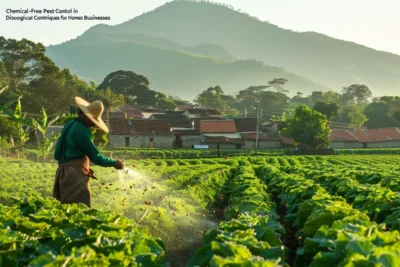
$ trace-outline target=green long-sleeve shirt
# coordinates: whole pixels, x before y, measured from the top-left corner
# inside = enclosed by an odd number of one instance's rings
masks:
[[[57,142],[55,150],[54,157],[60,164],[67,162],[74,159],[82,158],[86,155],[90,160],[97,165],[105,167],[110,167],[115,166],[116,160],[111,159],[106,157],[101,154],[94,144],[91,134],[88,128],[85,126],[83,121],[79,119],[74,119],[66,124],[63,129],[60,137]]]

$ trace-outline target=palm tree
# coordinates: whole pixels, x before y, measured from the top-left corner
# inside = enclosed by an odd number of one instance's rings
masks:
[[[274,79],[268,82],[268,87],[274,87],[277,91],[279,93],[288,93],[289,91],[283,87],[288,81],[288,80],[281,78],[274,78]]]
[[[122,94],[114,94],[110,88],[106,88],[106,89],[98,91],[95,94],[95,98],[99,100],[103,103],[106,112],[107,120],[107,125],[109,122],[109,113],[111,109],[115,109],[120,107],[124,105],[125,102],[124,97]]]

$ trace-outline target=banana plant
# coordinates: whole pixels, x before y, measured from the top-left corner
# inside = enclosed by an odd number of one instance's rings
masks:
[[[57,116],[51,120],[49,120],[46,113],[44,108],[42,108],[41,112],[41,116],[43,116],[38,120],[31,118],[29,118],[29,126],[33,127],[36,130],[41,134],[43,138],[46,138],[46,135],[48,130],[51,125],[57,121],[60,117],[61,116]],[[36,136],[38,141],[40,137],[38,133]]]
[[[12,111],[8,108],[16,101],[9,101],[4,105],[0,107],[0,114],[4,114],[6,116],[12,121],[16,122],[17,126],[19,130],[20,146],[18,148],[23,147],[25,143],[29,140],[29,130],[34,128],[36,137],[38,144],[39,154],[40,158],[45,159],[48,154],[54,146],[56,141],[60,134],[54,135],[47,137],[47,132],[50,126],[60,118],[60,115],[50,120],[48,118],[44,108],[43,107],[41,113],[42,117],[38,120],[31,118],[26,118],[26,112],[22,112],[22,109],[20,99],[23,97],[18,97],[15,111]]]
[[[23,148],[26,142],[29,140],[30,120],[25,118],[26,116],[26,112],[22,112],[21,101],[19,100],[23,97],[21,95],[17,100],[12,100],[7,102],[7,103],[2,106],[0,106],[0,115],[3,115],[7,117],[12,121],[15,122],[18,130],[19,145],[15,148],[17,149],[22,148],[22,152],[23,152]],[[14,111],[10,110],[11,105],[15,103],[15,101],[17,102],[16,106]]]
[[[31,118],[29,120],[29,126],[33,127],[36,131],[36,138],[38,142],[39,156],[40,160],[45,160],[47,156],[56,143],[57,139],[59,138],[60,134],[51,135],[50,137],[47,136],[47,132],[50,126],[60,118],[60,116],[57,116],[51,120],[49,120],[44,108],[42,107],[41,115],[42,117],[38,120]]]

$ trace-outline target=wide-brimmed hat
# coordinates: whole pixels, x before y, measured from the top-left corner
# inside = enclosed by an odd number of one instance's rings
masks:
[[[82,111],[94,124],[107,133],[109,132],[108,128],[102,119],[101,116],[104,110],[104,106],[102,102],[100,101],[95,101],[91,103],[90,103],[83,99],[79,97],[75,97],[75,100],[77,104]]]

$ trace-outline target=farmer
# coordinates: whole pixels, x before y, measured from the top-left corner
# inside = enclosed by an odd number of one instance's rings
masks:
[[[58,162],[59,166],[56,172],[55,181],[53,191],[53,197],[65,204],[76,203],[82,203],[91,208],[91,192],[89,182],[90,177],[97,179],[94,175],[93,171],[89,168],[89,160],[100,166],[107,167],[113,167],[117,169],[124,169],[124,162],[120,160],[113,160],[102,155],[94,145],[89,128],[96,126],[107,133],[108,129],[101,117],[104,109],[102,102],[96,101],[90,103],[79,97],[75,97],[75,100],[80,109],[78,117],[67,123],[63,129],[60,137],[57,142],[54,157]]]

